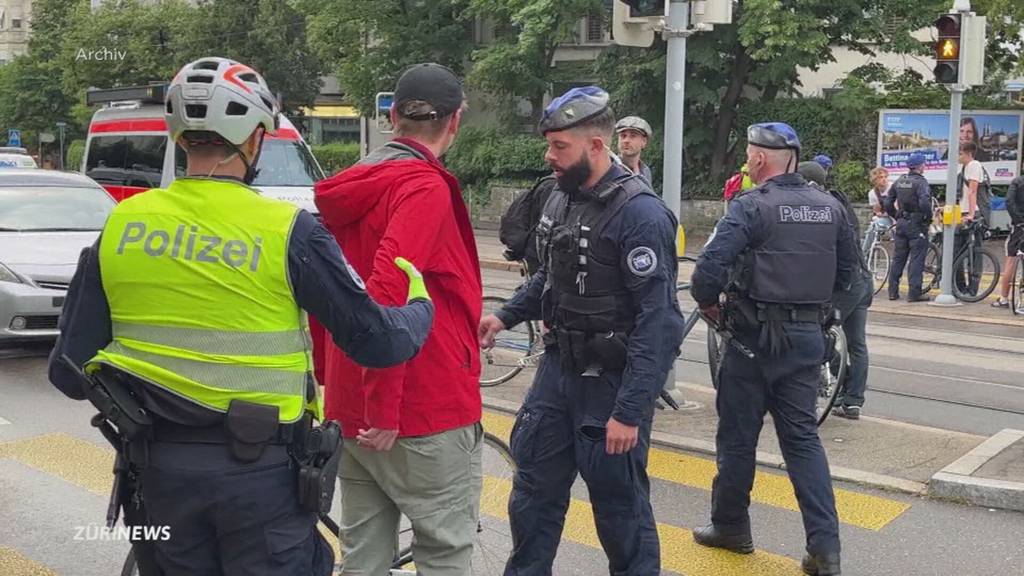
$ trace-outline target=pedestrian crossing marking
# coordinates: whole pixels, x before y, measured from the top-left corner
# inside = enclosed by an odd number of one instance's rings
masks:
[[[662,569],[689,576],[784,576],[801,574],[798,563],[793,559],[759,550],[750,555],[741,555],[698,545],[693,541],[692,532],[682,528],[658,523],[657,528],[661,545]],[[562,535],[564,539],[596,549],[602,549],[596,530],[590,503],[573,498],[570,502]],[[508,497],[513,486],[510,481],[485,476],[483,482],[484,493],[503,494],[504,497],[481,500],[481,513],[502,520],[508,520]]]
[[[862,528],[879,531],[910,508],[909,504],[894,500],[834,487],[837,511],[841,522]],[[648,457],[648,473],[650,477],[686,486],[710,491],[717,468],[714,460],[679,453],[652,447]],[[788,476],[769,473],[757,470],[750,501],[791,511],[800,511]],[[507,439],[514,421],[511,417],[485,410],[483,418],[484,428],[494,434]]]
[[[112,470],[115,451],[63,433],[53,433],[21,440],[0,443],[0,458],[8,458],[16,460],[30,467],[55,476],[100,495],[109,494],[113,480]]]
[[[9,548],[0,547],[0,573],[13,576],[57,576],[57,573],[43,565],[28,558],[16,550]]]

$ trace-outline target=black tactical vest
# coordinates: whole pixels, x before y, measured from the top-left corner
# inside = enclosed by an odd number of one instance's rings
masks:
[[[919,206],[918,198],[915,192],[915,176],[923,179],[923,177],[915,174],[908,174],[900,177],[892,186],[899,207],[898,218],[906,218],[913,214],[920,213],[926,211],[930,212],[930,206],[926,208]]]
[[[748,193],[749,199],[744,201],[756,203],[759,220],[752,226],[754,231],[749,256],[749,272],[746,284],[749,288],[749,297],[757,302],[783,304],[823,304],[830,301],[834,286],[837,262],[836,245],[845,222],[842,204],[829,194],[800,180],[786,178],[782,182],[770,181]]]
[[[600,238],[604,228],[630,199],[640,194],[654,194],[638,175],[629,175],[600,185],[594,190],[574,199],[556,187],[545,205],[537,231],[538,254],[548,269],[544,300],[544,320],[552,328],[592,333],[629,332],[635,319],[635,312],[621,272],[622,253],[618,244]]]

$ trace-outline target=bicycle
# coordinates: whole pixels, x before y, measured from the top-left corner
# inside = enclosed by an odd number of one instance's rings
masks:
[[[838,399],[844,395],[846,383],[845,379],[850,363],[845,334],[841,326],[837,324],[830,328],[830,339],[833,343],[833,352],[822,364],[816,400],[816,411],[817,422],[820,427],[831,413]],[[713,388],[717,390],[719,385],[719,373],[721,365],[723,337],[719,330],[709,323],[707,339],[708,360]],[[750,356],[751,352],[747,351],[740,351]]]
[[[1010,300],[1010,308],[1013,315],[1024,315],[1024,251],[1018,250],[1015,261],[1015,267],[1011,281]]]
[[[477,529],[477,541],[474,546],[469,575],[475,576],[492,576],[502,572],[512,547],[512,540],[508,521],[500,518],[506,508],[516,467],[508,445],[498,437],[485,431],[483,437],[482,470],[484,475],[480,503],[480,516]],[[404,520],[399,535],[399,549],[391,566],[390,576],[415,576],[412,527]],[[122,568],[121,576],[139,576],[138,568],[133,548],[128,554]],[[340,527],[329,515],[324,514],[319,517],[320,522],[328,531],[336,536],[340,535]]]
[[[868,268],[872,274],[874,285],[874,294],[878,294],[887,283],[891,265],[891,259],[889,251],[883,242],[885,235],[890,237],[896,225],[879,225],[872,221],[868,233],[871,237],[871,241],[865,253],[867,260]]]
[[[995,289],[998,284],[1001,271],[1001,267],[997,259],[982,246],[984,226],[980,220],[963,223],[962,232],[965,236],[954,254],[952,292],[958,300],[971,303],[980,302],[989,296]],[[942,233],[936,233],[929,245],[925,261],[925,279],[922,283],[922,293],[927,293],[941,284],[941,257],[943,237]]]

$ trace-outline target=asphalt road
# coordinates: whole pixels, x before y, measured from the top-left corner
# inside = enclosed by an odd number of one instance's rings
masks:
[[[111,452],[87,422],[93,411],[87,403],[69,401],[46,382],[46,346],[0,354],[0,516],[8,528],[0,533],[0,574],[18,576],[40,575],[99,576],[117,574],[128,547],[124,542],[90,539],[103,523],[110,477]],[[1024,532],[1024,515],[976,508],[865,489],[837,482],[837,501],[841,516],[845,575],[864,576],[1002,576],[1015,572],[1024,562],[1019,536]],[[707,522],[713,461],[706,457],[658,449],[651,452],[652,497],[661,537],[664,574],[751,576],[796,575],[803,546],[803,529],[788,480],[777,471],[762,470],[751,500],[757,552],[751,556],[739,556],[694,546],[689,531]],[[594,529],[584,485],[577,483],[554,573],[559,576],[591,576],[608,572]],[[883,407],[931,423],[947,418],[962,428],[977,430],[984,426],[984,417],[973,417],[959,405],[930,407],[929,401],[907,399],[907,413],[879,394],[870,400],[877,414]],[[1015,393],[1007,366],[987,374],[983,380],[1006,384],[1007,388],[977,387],[978,395],[965,395],[966,399],[986,404]],[[486,537],[499,547],[505,520],[501,498],[483,507],[493,528]],[[900,384],[905,377],[874,370],[871,385],[913,391],[925,380]],[[688,342],[684,353],[695,358],[680,363],[680,374],[700,379],[699,342]],[[507,434],[512,419],[506,415],[488,412],[484,426],[499,435]],[[970,382],[956,381],[923,389],[934,396],[961,394]],[[926,351],[935,344],[899,342],[919,356],[936,356]],[[955,378],[959,360],[932,370]],[[489,485],[501,487],[503,479],[488,478]],[[877,355],[885,366],[887,355]],[[920,370],[931,363],[921,361]]]
[[[1017,326],[1002,326],[961,321],[870,312],[868,326],[868,340],[870,367],[864,414],[940,428],[976,434],[991,435],[1005,428],[1024,429],[1024,380],[1019,375],[1024,372],[1024,328]],[[681,359],[676,364],[676,380],[711,387],[707,364],[706,329],[700,321],[684,342]],[[485,294],[508,296],[522,280],[518,273],[484,270]],[[688,293],[680,293],[680,303],[685,313],[695,307]]]

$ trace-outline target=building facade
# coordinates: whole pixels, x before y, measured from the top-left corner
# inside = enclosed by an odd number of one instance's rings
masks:
[[[26,53],[27,45],[30,32],[31,8],[32,4],[31,0],[0,0],[0,65],[8,63],[17,56]]]

